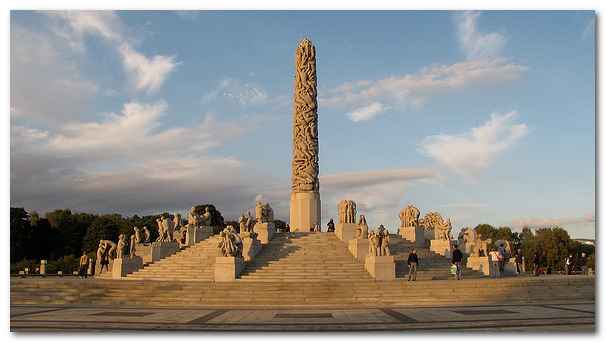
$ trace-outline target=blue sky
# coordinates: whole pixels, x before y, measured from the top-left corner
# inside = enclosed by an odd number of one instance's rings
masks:
[[[122,11],[114,12],[10,11],[10,206],[43,213],[59,208],[88,213],[120,213],[127,216],[179,211],[185,214],[190,206],[212,202],[228,220],[235,220],[259,201],[271,203],[278,219],[288,221],[291,170],[294,52],[301,39],[309,38],[316,46],[319,102],[320,185],[324,224],[335,215],[339,200],[353,199],[372,227],[382,224],[394,234],[399,226],[398,211],[412,203],[423,215],[435,211],[452,220],[454,235],[462,228],[484,223],[516,229],[563,226],[573,238],[595,238],[595,128],[595,11]]]

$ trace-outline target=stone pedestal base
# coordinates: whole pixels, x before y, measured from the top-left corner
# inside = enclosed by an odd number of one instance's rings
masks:
[[[430,241],[435,239],[435,232],[433,228],[428,228],[430,229],[424,229],[424,235],[425,239]]]
[[[340,240],[345,244],[349,244],[349,241],[357,236],[357,224],[355,223],[340,223],[335,225],[335,233],[339,239]]]
[[[478,257],[473,257],[469,256],[468,258],[467,256],[467,261],[466,265],[467,267],[480,272],[484,274],[485,275],[490,275],[490,266],[491,264],[488,257],[484,256]]]
[[[399,235],[403,238],[407,240],[416,244],[426,245],[425,244],[425,233],[423,227],[417,226],[414,226],[410,227],[401,227],[399,231]]]
[[[180,243],[175,241],[173,242],[156,242],[152,243],[151,260],[154,262],[171,255],[176,253],[176,252],[180,251]]]
[[[214,278],[216,282],[233,282],[240,274],[244,270],[245,266],[244,257],[216,257],[214,274]]]
[[[243,250],[242,254],[245,261],[249,261],[253,259],[260,252],[262,248],[261,242],[257,239],[249,238],[251,237],[245,237],[247,238],[243,238]]]
[[[368,254],[369,247],[369,243],[368,239],[360,238],[354,238],[350,240],[349,241],[348,248],[351,253],[361,262],[365,262],[366,255]]]
[[[396,276],[395,269],[395,261],[394,256],[376,256],[369,254],[365,258],[365,269],[378,281],[394,281]]]
[[[139,256],[135,256],[131,258],[117,258],[113,260],[112,277],[114,279],[118,279],[124,277],[128,274],[133,272],[143,267],[143,258]]]
[[[320,226],[321,212],[320,194],[317,192],[297,192],[291,193],[290,208],[290,228],[291,232],[309,232],[312,227],[314,222],[317,222]]]
[[[430,251],[437,253],[448,258],[452,257],[451,256],[451,245],[452,245],[450,240],[436,240],[434,239],[430,241]]]
[[[202,226],[197,228],[191,229],[187,228],[186,241],[186,245],[191,246],[210,237],[214,234],[212,226]]]
[[[256,223],[253,228],[254,233],[258,234],[257,235],[257,239],[262,243],[260,244],[266,244],[272,239],[276,232],[275,225],[274,223],[268,222],[264,222],[260,223]]]

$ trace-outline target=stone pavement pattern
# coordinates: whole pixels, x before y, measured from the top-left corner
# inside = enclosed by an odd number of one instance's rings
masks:
[[[82,331],[278,331],[417,331],[425,332],[440,331],[451,331],[570,332],[595,332],[595,304],[591,302],[567,303],[545,303],[487,306],[346,308],[298,308],[294,309],[260,308],[223,308],[219,307],[203,308],[149,307],[116,306],[26,305],[10,305],[10,327],[12,332],[33,331],[57,331],[61,332]]]

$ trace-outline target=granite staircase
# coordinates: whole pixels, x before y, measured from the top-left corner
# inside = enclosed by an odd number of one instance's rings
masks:
[[[252,260],[248,262],[238,281],[245,282],[298,282],[302,280],[312,282],[373,281],[372,276],[366,271],[362,263],[358,262],[348,250],[338,239],[334,233],[322,232],[317,233],[309,232],[291,232],[278,234],[264,246],[262,251]]]

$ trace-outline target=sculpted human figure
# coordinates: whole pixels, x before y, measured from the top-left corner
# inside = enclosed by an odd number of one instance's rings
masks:
[[[199,221],[201,226],[211,226],[211,215],[209,207],[205,207],[205,213],[201,216]]]
[[[158,227],[158,231],[159,235],[157,239],[156,238],[156,242],[159,242],[166,241],[168,234],[165,230],[162,219],[160,218],[156,219],[156,220]]]
[[[241,215],[238,220],[239,225],[240,233],[241,234],[245,232],[249,232],[249,228],[246,222],[247,222],[246,217],[245,219],[244,215]]]
[[[368,226],[364,215],[360,215],[359,222],[358,220],[357,227],[357,233],[356,237],[358,238],[362,238],[367,239],[368,237]]]
[[[191,207],[191,209],[189,213],[188,214],[188,225],[187,223],[188,228],[196,228],[200,226],[200,222],[201,218],[200,217],[195,211],[195,207]]]
[[[242,256],[243,243],[241,238],[235,231],[234,227],[230,225],[223,230],[220,234],[222,238],[218,246],[219,246],[220,255],[226,257],[235,257]]]
[[[171,242],[174,240],[173,235],[174,231],[175,223],[169,218],[162,217],[162,224],[166,237],[165,236],[165,241]]]
[[[383,256],[391,256],[389,246],[390,239],[388,231],[385,228],[382,232],[381,246],[380,251],[380,255]]]
[[[265,212],[265,209],[261,203],[262,202],[257,202],[255,209],[255,218],[259,223],[267,222],[267,219],[264,212]]]
[[[256,219],[252,217],[250,211],[247,211],[246,216],[246,225],[248,229],[247,231],[251,231],[256,223]]]
[[[99,243],[97,251],[97,261],[101,261],[102,259],[102,257],[106,250],[106,245],[102,243]]]
[[[399,218],[401,219],[401,227],[414,227],[419,225],[419,217],[420,213],[418,209],[411,205],[408,205],[407,207],[401,210],[399,214]]]
[[[450,240],[450,232],[452,227],[450,222],[450,218],[448,218],[446,222],[447,223],[442,223],[438,224],[434,227],[435,229],[435,239],[440,240]]]
[[[141,231],[138,227],[134,227],[133,232],[134,230],[135,239],[136,243],[142,243],[141,232]]]
[[[100,244],[103,244],[108,254],[109,259],[110,258],[114,258],[116,255],[117,244],[110,240],[100,240]]]
[[[145,245],[150,243],[150,233],[146,226],[144,226],[143,229],[144,236],[143,243]]]
[[[129,254],[131,258],[135,256],[136,248],[136,236],[133,234],[130,239],[130,249]]]
[[[177,211],[174,215],[174,230],[180,230],[180,228],[182,225],[182,220],[181,216]]]
[[[369,254],[374,255],[372,256],[377,256],[377,254],[379,246],[379,239],[373,230],[370,230],[368,234],[369,244]]]
[[[117,258],[120,258],[127,257],[129,249],[128,244],[126,240],[126,236],[124,234],[120,234],[117,246]]]
[[[343,200],[338,203],[337,207],[338,211],[338,223],[356,223],[356,205],[354,201],[350,200]]]
[[[272,208],[270,207],[269,203],[266,203],[264,206],[265,211],[265,215],[268,222],[272,222],[274,219],[274,212]]]

